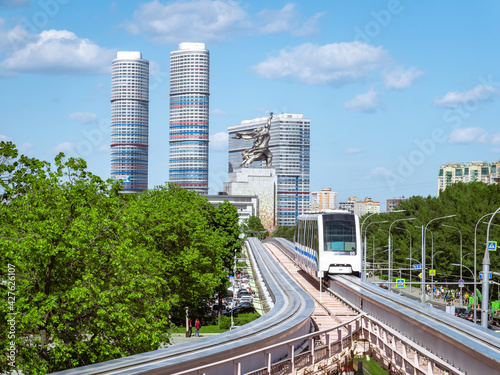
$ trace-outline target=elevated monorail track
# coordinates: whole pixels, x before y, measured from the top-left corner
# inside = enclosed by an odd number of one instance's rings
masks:
[[[276,263],[264,248],[261,242],[254,238],[248,238],[245,244],[253,255],[252,266],[257,268],[262,277],[274,306],[269,312],[255,321],[225,333],[189,343],[82,367],[58,372],[59,375],[99,374],[182,374],[199,373],[196,368],[207,366],[201,373],[208,375],[215,374],[233,374],[234,363],[225,361],[227,359],[256,351],[263,347],[302,336],[311,331],[310,317],[314,309],[314,302],[288,275],[284,274]],[[242,359],[238,364],[241,372],[246,373],[265,366],[265,358],[260,354]],[[287,356],[286,348],[277,348],[268,354],[276,358]],[[296,343],[298,348],[302,343]]]
[[[348,305],[340,299],[335,297],[326,291],[326,286],[320,284],[319,280],[313,278],[305,272],[299,269],[288,253],[288,249],[279,240],[273,239],[269,239],[264,242],[264,246],[268,249],[275,259],[297,284],[301,286],[315,301],[315,310],[311,317],[318,330],[330,328],[343,323],[351,319],[361,312],[358,308]]]
[[[345,301],[366,314],[367,316],[397,332],[402,337],[406,337],[408,342],[412,342],[439,358],[450,366],[441,366],[442,373],[487,374],[500,374],[500,334],[437,309],[384,289],[353,276],[335,275],[328,280],[328,290],[341,297]],[[293,243],[283,239],[275,239],[272,243],[279,243],[282,250],[293,259]],[[453,372],[450,368],[458,370]]]

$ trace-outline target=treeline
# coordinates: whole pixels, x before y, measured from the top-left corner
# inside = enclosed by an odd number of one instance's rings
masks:
[[[422,263],[422,227],[426,228],[426,267],[436,269],[435,282],[458,282],[460,267],[453,264],[463,264],[462,274],[464,280],[468,282],[473,280],[473,275],[465,266],[474,272],[474,241],[476,237],[476,268],[478,273],[482,268],[482,260],[485,253],[487,224],[492,215],[500,206],[500,185],[477,182],[464,183],[460,182],[447,187],[438,197],[429,197],[414,196],[402,202],[397,209],[406,211],[398,213],[384,213],[373,215],[364,222],[363,229],[367,237],[367,263],[374,261],[387,269],[389,228],[391,229],[394,270],[403,269],[403,274],[408,275],[411,264]],[[500,213],[494,217],[490,230],[489,240],[500,241]],[[499,272],[499,257],[498,251],[489,253],[492,271]],[[363,222],[369,215],[366,215],[359,220]],[[413,276],[417,277],[420,271],[416,271]],[[394,271],[392,276],[396,276],[398,271]],[[496,288],[493,297],[497,298]],[[478,282],[480,275],[476,275]]]
[[[66,158],[60,153],[53,164],[21,155],[11,142],[0,142],[0,256],[1,262],[0,283],[0,341],[3,348],[15,347],[15,368],[5,350],[0,353],[0,373],[16,369],[26,374],[43,374],[158,349],[161,344],[170,341],[166,331],[172,326],[169,316],[188,307],[195,308],[218,291],[225,290],[235,251],[240,249],[238,214],[235,206],[226,202],[216,209],[201,195],[170,185],[156,187],[141,194],[123,194],[118,183],[112,180],[105,181],[88,171],[84,159]],[[8,274],[14,267],[16,284],[8,283]],[[6,320],[15,312],[15,324]],[[12,304],[5,303],[10,295],[16,299]]]
[[[290,226],[292,227],[284,226],[279,226],[272,232],[272,237],[281,237],[293,242],[296,229],[296,226]]]

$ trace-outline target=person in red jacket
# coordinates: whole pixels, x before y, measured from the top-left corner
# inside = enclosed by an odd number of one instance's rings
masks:
[[[199,329],[201,328],[201,324],[199,320],[197,319],[196,318],[195,325],[195,337],[199,337]]]

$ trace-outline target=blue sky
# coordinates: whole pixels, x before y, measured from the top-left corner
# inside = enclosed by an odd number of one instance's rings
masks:
[[[500,153],[500,30],[498,2],[392,0],[388,1],[230,1],[224,0],[160,1],[0,0],[0,140],[12,140],[24,154],[51,161],[58,152],[85,158],[91,171],[107,179],[110,174],[110,67],[117,50],[140,51],[151,64],[149,186],[162,185],[168,178],[169,54],[180,42],[204,42],[211,55],[210,104],[210,194],[216,194],[227,179],[227,127],[248,119],[265,116],[266,111],[300,113],[311,120],[311,191],[329,187],[338,192],[338,200],[343,201],[350,196],[378,200],[385,211],[385,200],[393,197],[437,194],[437,174],[440,165],[447,162],[497,161]]]

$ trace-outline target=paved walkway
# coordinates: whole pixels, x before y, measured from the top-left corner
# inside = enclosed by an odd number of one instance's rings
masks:
[[[202,339],[206,337],[209,337],[220,334],[218,333],[206,333],[200,332],[200,336],[195,338],[194,334],[194,330],[193,332],[193,336],[189,337],[186,337],[185,334],[177,333],[172,334],[171,337],[173,342],[170,346],[169,344],[168,347],[181,344],[190,343],[197,340]]]
[[[421,299],[421,294],[419,286],[412,286],[410,291],[410,286],[408,285],[404,288],[401,289],[396,287],[394,283],[391,290],[395,293],[398,293],[412,298],[413,299],[417,300]],[[446,306],[450,305],[458,307],[460,306],[459,300],[455,300],[449,304],[448,304],[442,299],[435,296],[433,300],[431,300],[431,295],[428,293],[427,298],[428,303],[432,304],[433,306],[442,310],[446,310]],[[387,281],[381,279],[376,275],[373,282],[373,278],[367,277],[367,281],[372,282],[378,284],[382,284],[387,285]]]

